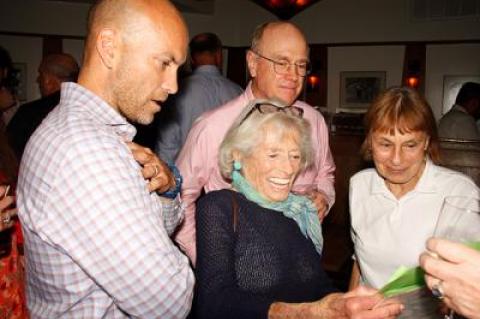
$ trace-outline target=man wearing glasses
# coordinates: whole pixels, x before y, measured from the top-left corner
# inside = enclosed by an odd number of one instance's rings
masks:
[[[297,177],[294,189],[313,185],[315,189],[312,195],[319,212],[319,218],[322,219],[333,204],[335,195],[333,183],[335,166],[329,149],[328,130],[322,115],[306,103],[296,100],[301,92],[305,78],[310,70],[308,45],[302,32],[292,23],[283,21],[266,23],[258,27],[254,32],[251,47],[247,54],[247,65],[252,79],[243,94],[220,107],[203,115],[193,126],[179,155],[176,163],[184,179],[182,190],[182,197],[187,207],[184,224],[176,236],[176,240],[194,264],[196,260],[195,233],[195,202],[203,190],[207,192],[231,187],[222,177],[218,168],[218,148],[228,129],[250,100],[257,99],[277,100],[285,105],[294,106],[303,110],[303,116],[310,121],[312,129],[312,139],[315,150],[315,163]]]

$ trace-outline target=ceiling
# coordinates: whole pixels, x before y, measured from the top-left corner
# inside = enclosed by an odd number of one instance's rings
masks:
[[[249,0],[255,3],[274,14],[281,19],[289,19],[296,14],[319,1],[321,0]],[[185,13],[210,14],[214,14],[214,8],[215,0],[171,0],[179,10]],[[41,0],[44,1],[49,1],[79,3],[86,3],[93,4],[96,0]]]
[[[176,6],[179,10],[185,13],[213,14],[214,10],[214,4],[215,0],[171,0]],[[75,3],[85,3],[92,4],[97,0],[41,0],[44,1],[66,2]]]

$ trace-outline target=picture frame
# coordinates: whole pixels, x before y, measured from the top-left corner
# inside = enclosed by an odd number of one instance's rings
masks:
[[[448,112],[454,104],[457,95],[462,85],[466,82],[473,82],[480,83],[480,74],[476,75],[444,75],[443,80],[443,98],[442,115]]]
[[[340,73],[340,106],[341,110],[352,111],[366,111],[376,96],[385,89],[386,81],[386,71],[344,71]]]
[[[15,76],[18,82],[18,85],[16,94],[19,101],[26,101],[27,99],[27,64],[25,63],[13,63],[14,76]]]

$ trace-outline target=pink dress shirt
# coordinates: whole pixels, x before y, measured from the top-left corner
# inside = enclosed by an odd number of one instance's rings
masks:
[[[254,97],[249,83],[244,93],[220,107],[205,113],[195,122],[177,159],[176,164],[183,177],[182,198],[186,206],[185,219],[175,237],[176,241],[189,257],[194,265],[196,260],[195,207],[195,202],[201,194],[202,188],[207,192],[232,187],[221,175],[218,165],[218,149],[227,131],[243,109]],[[293,104],[304,109],[304,117],[311,122],[312,134],[312,143],[315,150],[315,159],[313,165],[299,175],[295,181],[295,185],[306,184],[316,184],[318,190],[322,191],[327,195],[329,207],[333,205],[335,197],[334,182],[334,175],[335,165],[329,147],[329,139],[327,126],[322,115],[312,107],[302,101],[297,101]]]

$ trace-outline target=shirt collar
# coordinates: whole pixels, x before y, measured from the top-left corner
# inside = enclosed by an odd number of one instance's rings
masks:
[[[196,67],[193,72],[196,73],[203,73],[216,74],[220,74],[220,72],[216,65],[202,65],[197,67]]]
[[[431,193],[435,193],[437,190],[434,179],[435,170],[435,166],[427,156],[425,168],[421,176],[413,190],[409,192]],[[371,194],[392,194],[386,185],[386,184],[384,179],[377,172],[373,177],[371,189]]]
[[[61,95],[60,104],[73,105],[76,107],[80,107],[91,114],[91,118],[95,121],[97,121],[104,125],[112,127],[116,134],[123,137],[127,141],[132,141],[136,133],[135,127],[131,124],[109,104],[90,90],[78,84],[71,82],[63,82],[61,88]]]

